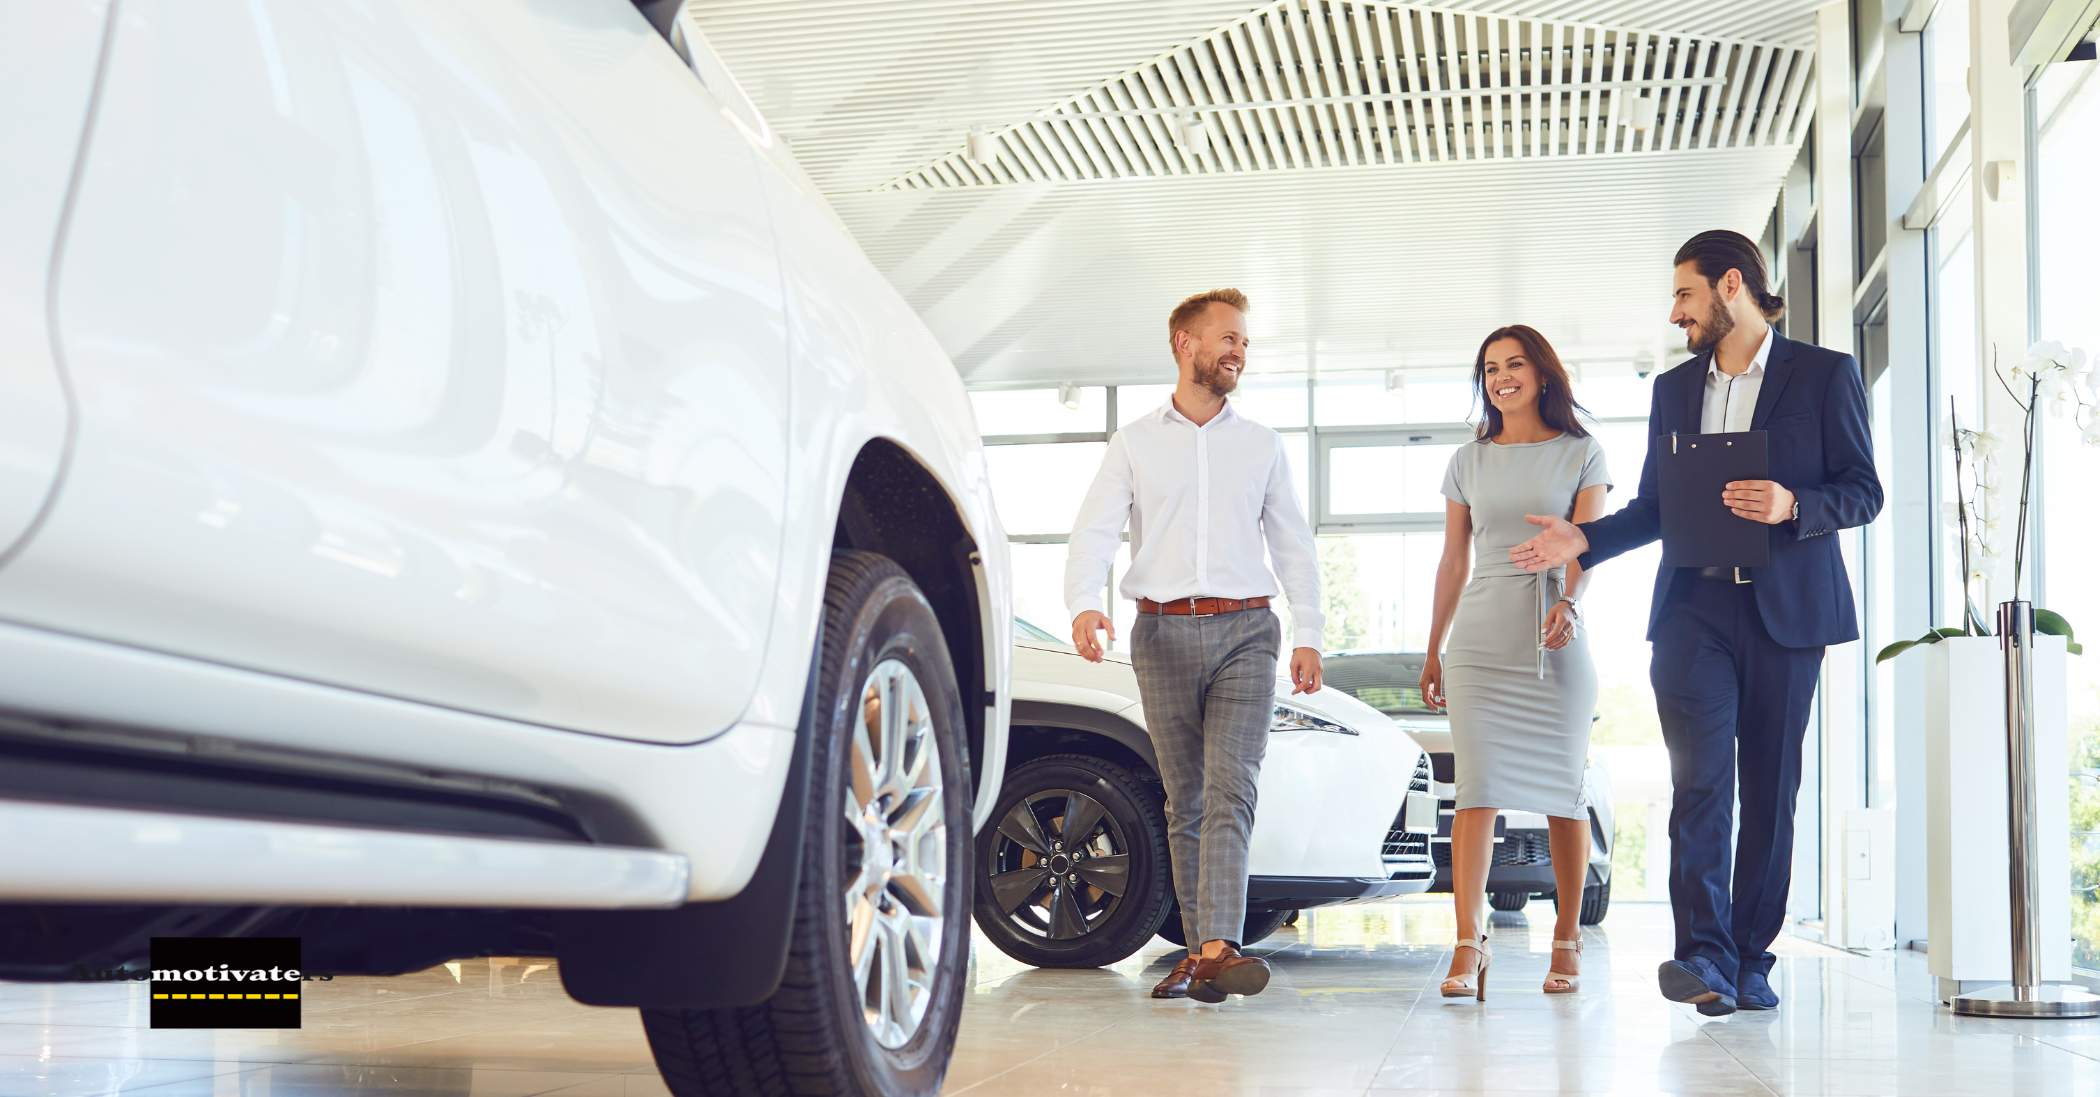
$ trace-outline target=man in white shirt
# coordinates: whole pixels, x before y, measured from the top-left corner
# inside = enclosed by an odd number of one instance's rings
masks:
[[[1174,883],[1190,951],[1154,990],[1153,997],[1223,1001],[1228,994],[1259,994],[1269,979],[1267,962],[1239,953],[1246,904],[1247,858],[1259,770],[1272,717],[1274,669],[1281,649],[1281,621],[1267,607],[1278,585],[1264,558],[1264,544],[1290,602],[1295,624],[1291,670],[1295,693],[1320,689],[1323,616],[1314,540],[1297,499],[1280,435],[1237,414],[1226,401],[1242,374],[1248,350],[1244,294],[1227,288],[1193,296],[1172,310],[1168,331],[1180,377],[1169,403],[1115,432],[1071,534],[1065,584],[1075,645],[1089,661],[1103,658],[1102,632],[1115,639],[1102,597],[1123,529],[1131,530],[1132,564],[1120,591],[1139,603],[1131,653],[1165,790]]]

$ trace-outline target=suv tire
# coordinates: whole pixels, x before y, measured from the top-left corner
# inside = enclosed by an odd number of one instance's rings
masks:
[[[1514,912],[1523,910],[1531,897],[1528,892],[1518,891],[1508,891],[1506,892],[1489,892],[1489,904],[1495,911]]]
[[[971,858],[971,780],[958,687],[940,626],[921,590],[896,564],[876,554],[843,550],[834,555],[825,597],[816,701],[811,755],[802,862],[793,911],[794,929],[785,976],[770,1000],[750,1007],[702,1010],[644,1009],[643,1025],[665,1083],[679,1097],[726,1093],[781,1095],[935,1095],[940,1089],[956,1039],[969,960],[966,909]],[[694,941],[692,948],[736,948],[735,941]],[[857,823],[841,807],[842,802],[863,808]]]
[[[1134,955],[1155,932],[1172,897],[1161,793],[1121,765],[1088,755],[1062,754],[1037,758],[1007,773],[990,824],[978,838],[975,919],[986,939],[1011,958],[1041,968],[1100,967]]]

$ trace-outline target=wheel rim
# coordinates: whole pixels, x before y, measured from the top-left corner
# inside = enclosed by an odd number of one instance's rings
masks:
[[[844,812],[847,824],[844,892],[849,960],[864,1019],[878,1045],[894,1050],[905,1046],[920,1028],[932,998],[943,950],[947,845],[944,784],[936,734],[924,691],[913,672],[899,660],[886,659],[873,668],[860,688],[861,718],[855,722],[848,752]]]
[[[1070,943],[1098,931],[1119,909],[1130,882],[1130,851],[1122,826],[1098,799],[1075,789],[1051,789],[1032,794],[1016,802],[999,823],[993,855],[987,868],[993,901],[1010,926],[1028,936],[1048,942]]]

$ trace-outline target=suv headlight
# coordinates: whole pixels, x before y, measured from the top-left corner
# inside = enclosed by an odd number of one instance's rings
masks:
[[[1279,703],[1275,706],[1272,717],[1271,733],[1304,730],[1310,730],[1342,735],[1356,736],[1360,733],[1354,728],[1325,719],[1303,709]]]

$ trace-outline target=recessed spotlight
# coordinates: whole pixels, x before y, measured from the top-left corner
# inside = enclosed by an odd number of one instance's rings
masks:
[[[1066,382],[1059,385],[1057,390],[1058,400],[1067,410],[1077,410],[1080,406],[1081,402],[1079,386],[1073,383]]]
[[[989,131],[973,130],[966,136],[965,157],[971,163],[982,166],[988,166],[996,160],[1001,147],[1001,139]]]

